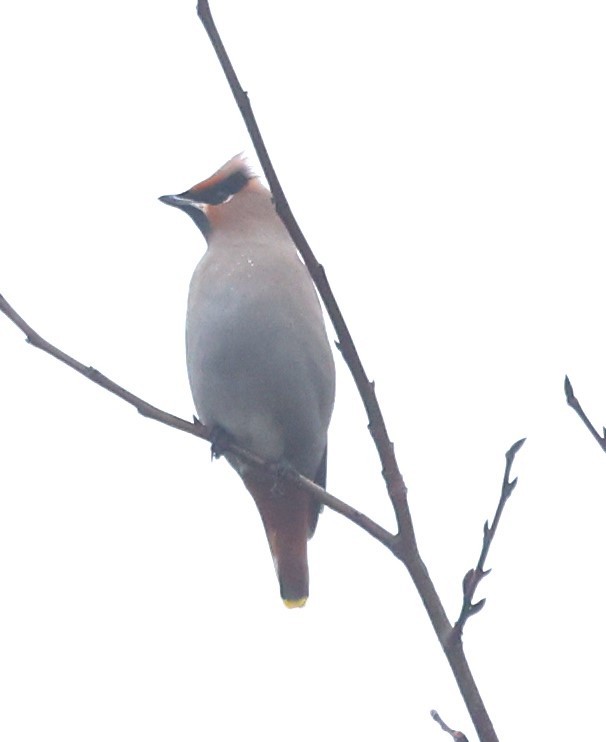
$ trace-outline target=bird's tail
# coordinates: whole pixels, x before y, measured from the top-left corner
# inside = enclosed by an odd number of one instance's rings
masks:
[[[289,608],[301,607],[305,605],[309,592],[309,575],[307,557],[307,542],[312,530],[312,523],[317,517],[315,504],[310,496],[294,490],[288,481],[277,479],[274,474],[261,473],[249,471],[243,475],[244,482],[255,501],[264,525],[280,586],[280,591],[284,604]]]

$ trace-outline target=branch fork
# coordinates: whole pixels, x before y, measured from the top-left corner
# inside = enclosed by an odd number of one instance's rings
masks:
[[[272,193],[277,213],[282,219],[309,270],[334,326],[338,341],[337,345],[352,374],[367,414],[369,431],[379,454],[384,479],[397,521],[397,533],[393,534],[362,513],[293,471],[286,474],[304,491],[359,526],[390,550],[406,567],[420,596],[452,670],[481,742],[499,742],[464,654],[461,639],[463,627],[468,618],[481,610],[485,601],[472,602],[479,583],[491,571],[484,569],[485,560],[496,531],[503,508],[517,482],[508,478],[516,454],[524,440],[516,442],[506,454],[506,465],[500,501],[491,526],[485,523],[482,549],[477,566],[469,571],[463,581],[463,606],[455,626],[451,625],[418,549],[407,497],[408,491],[396,459],[394,446],[389,437],[376,394],[374,382],[369,380],[328,281],[323,267],[319,264],[294,217],[275,172],[252,110],[248,95],[242,88],[211,16],[208,0],[198,0],[198,14],[211,41],[247,127]],[[190,422],[165,412],[136,396],[97,370],[84,364],[52,345],[31,328],[0,294],[0,310],[24,332],[29,343],[49,354],[135,407],[144,416],[208,441],[212,440],[211,431],[197,420]],[[271,466],[251,453],[228,442],[225,447],[243,461],[257,467]],[[436,711],[432,717],[456,739],[465,741],[466,737],[444,725]]]

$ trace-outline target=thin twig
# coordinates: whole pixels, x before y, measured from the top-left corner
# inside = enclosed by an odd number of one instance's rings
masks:
[[[578,415],[603,451],[606,453],[606,427],[603,428],[603,435],[600,435],[588,418],[575,395],[574,394],[573,388],[568,376],[565,376],[565,385],[564,385],[567,403]]]
[[[492,571],[484,569],[489,550],[497,530],[504,507],[517,484],[517,477],[512,480],[509,479],[512,466],[516,455],[526,440],[521,439],[512,445],[506,454],[506,463],[500,498],[496,510],[491,527],[486,520],[484,526],[482,547],[476,567],[469,570],[463,580],[463,602],[460,614],[453,629],[453,635],[460,639],[466,621],[473,615],[479,612],[484,606],[486,599],[484,598],[475,603],[472,602],[480,581]]]
[[[155,407],[122,387],[97,370],[80,362],[47,341],[24,320],[0,293],[0,309],[25,335],[28,343],[50,355],[84,376],[88,379],[136,408],[138,412],[144,416],[207,441],[210,441],[210,429],[195,419],[192,423]],[[331,495],[314,483],[294,471],[287,471],[283,475],[288,477],[298,485],[302,491],[307,492],[331,509],[342,515],[360,527],[389,549],[393,550],[396,537],[364,514],[337,498]],[[271,468],[267,463],[249,451],[228,442],[225,448],[250,465]]]
[[[458,740],[458,742],[468,742],[468,738],[461,731],[456,731],[451,728],[442,720],[440,716],[436,710],[431,710],[430,714],[433,719],[438,723],[442,730],[443,730],[450,734],[453,739]]]
[[[192,423],[157,408],[123,388],[93,367],[87,366],[61,350],[40,336],[15,310],[0,293],[0,311],[6,315],[24,333],[29,344],[47,353],[113,394],[135,407],[140,414],[208,441],[210,440],[210,431],[198,421]]]

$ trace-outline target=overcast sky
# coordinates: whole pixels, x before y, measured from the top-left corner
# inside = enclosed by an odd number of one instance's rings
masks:
[[[421,551],[452,620],[459,614],[462,577],[478,558],[483,522],[495,512],[508,446],[527,435],[513,469],[520,482],[505,512],[478,596],[487,598],[486,608],[466,625],[464,647],[501,740],[594,739],[603,703],[606,458],[564,400],[565,373],[598,428],[606,422],[606,354],[604,344],[604,272],[606,172],[606,12],[601,2],[284,3],[273,0],[214,2],[216,21],[249,95],[293,209],[326,271],[377,391],[407,484]],[[474,740],[472,726],[422,607],[403,568],[383,547],[334,513],[325,512],[310,547],[311,596],[305,610],[284,610],[260,520],[251,499],[225,461],[211,463],[207,444],[139,416],[133,409],[26,344],[17,328],[0,316],[0,738],[9,742],[138,742],[253,739],[446,740],[428,714],[431,707]],[[193,413],[184,361],[184,316],[189,277],[206,245],[188,218],[156,201],[159,195],[186,190],[242,149],[255,156],[191,0],[7,3],[0,12],[2,83],[0,291],[44,337],[152,403],[189,419]],[[361,406],[339,357],[338,392],[329,442],[329,490],[392,529],[394,522]]]

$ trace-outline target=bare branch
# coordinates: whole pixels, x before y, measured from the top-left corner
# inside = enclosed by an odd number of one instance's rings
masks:
[[[453,639],[454,632],[418,550],[407,500],[407,489],[397,464],[395,455],[376,396],[373,382],[368,379],[352,339],[327,280],[323,267],[317,262],[294,217],[273,168],[247,96],[240,84],[214,24],[207,0],[198,0],[198,14],[214,47],[246,124],[273,194],[277,212],[282,219],[306,264],[322,298],[335,328],[341,352],[353,376],[367,413],[370,431],[382,462],[382,471],[398,523],[398,534],[392,534],[361,513],[295,472],[287,473],[300,488],[359,526],[385,546],[406,566],[418,591],[453,672],[481,742],[497,742],[497,737],[478,690],[463,651],[460,633]],[[51,355],[135,407],[142,415],[209,441],[210,431],[196,420],[193,424],[158,409],[129,392],[96,370],[81,363],[46,341],[27,324],[0,295],[0,309],[26,334],[28,342]],[[273,467],[250,453],[230,443],[225,447],[243,461],[271,472]],[[497,511],[492,529],[496,529],[501,512]],[[511,490],[516,484],[508,481],[510,465],[506,472],[506,480]],[[471,610],[480,610],[477,603]]]
[[[443,648],[482,742],[497,742],[497,738],[464,655],[460,642],[448,642],[452,629],[426,568],[421,559],[415,553],[404,534],[392,534],[363,514],[293,471],[285,473],[302,488],[331,509],[347,518],[389,549],[407,567],[427,611],[431,622]],[[108,391],[132,405],[144,416],[208,441],[211,432],[197,420],[191,423],[161,410],[126,390],[97,370],[78,361],[44,339],[20,316],[4,297],[0,294],[0,310],[19,328],[24,332],[29,343],[60,361]],[[272,468],[253,454],[228,442],[226,449],[253,466]]]
[[[588,418],[575,395],[574,394],[573,388],[568,376],[566,376],[564,385],[567,403],[578,415],[603,451],[606,453],[606,428],[602,428],[604,432],[601,436]]]
[[[469,742],[467,737],[462,732],[453,730],[442,720],[440,716],[436,710],[431,710],[430,714],[433,719],[438,723],[442,730],[443,730],[450,734],[453,739],[458,740],[458,742]]]
[[[78,361],[44,339],[20,316],[4,297],[0,293],[0,309],[26,336],[27,342],[65,364],[98,385],[132,405],[144,416],[207,441],[210,441],[210,429],[195,419],[192,423],[155,407],[122,387],[97,370]],[[360,527],[389,549],[393,550],[396,537],[364,514],[330,494],[314,483],[293,470],[282,474],[297,484],[301,490],[307,492],[331,509],[347,518]],[[250,465],[272,470],[272,466],[247,450],[228,442],[225,448]]]
[[[491,527],[486,520],[484,527],[482,547],[476,567],[469,570],[463,580],[463,602],[460,614],[453,629],[453,636],[460,639],[466,621],[473,615],[477,613],[484,607],[485,598],[473,604],[473,599],[477,588],[482,579],[492,571],[484,569],[486,559],[497,529],[504,508],[506,503],[517,484],[517,476],[514,480],[509,479],[512,466],[516,455],[526,440],[521,439],[512,445],[506,454],[506,463],[500,498]]]
[[[388,435],[372,382],[368,379],[350,334],[328,282],[323,268],[316,259],[289,206],[270,159],[246,93],[241,86],[218,32],[211,14],[208,0],[198,0],[198,15],[214,48],[243,118],[271,189],[277,211],[307,266],[334,326],[338,339],[339,348],[351,372],[366,410],[369,422],[369,429],[381,460],[382,472],[397,521],[398,533],[390,548],[394,554],[406,566],[426,609],[433,627],[444,650],[475,727],[482,742],[497,742],[497,737],[470,670],[460,642],[449,641],[453,632],[438,594],[419,553],[407,499],[407,489],[396,459],[393,444]]]
[[[97,370],[78,361],[44,339],[17,313],[4,297],[0,293],[0,309],[25,335],[28,343],[52,356],[92,381],[135,407],[139,413],[146,417],[152,418],[169,426],[191,434],[206,440],[210,440],[210,431],[198,421],[191,423],[161,410],[124,389]]]

